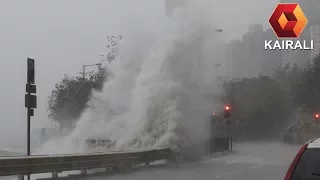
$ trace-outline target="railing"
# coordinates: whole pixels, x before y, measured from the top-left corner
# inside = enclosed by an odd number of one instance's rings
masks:
[[[214,138],[204,143],[194,144],[191,148],[182,149],[186,151],[174,152],[169,149],[160,149],[147,151],[131,152],[100,153],[80,154],[58,155],[29,156],[11,157],[4,157],[0,158],[0,176],[4,176],[19,175],[19,179],[22,180],[26,174],[52,173],[52,178],[57,178],[59,173],[65,171],[80,170],[82,175],[86,174],[87,170],[98,168],[105,168],[120,169],[124,167],[131,167],[137,164],[144,164],[148,166],[152,162],[160,160],[168,160],[174,162],[184,159],[185,160],[200,159],[204,156],[212,153],[221,151],[232,150],[230,144],[230,138],[225,137],[223,138]]]
[[[45,156],[6,157],[0,158],[0,176],[20,175],[20,177],[24,175],[30,174],[45,173],[53,173],[53,177],[56,177],[58,172],[76,170],[82,170],[82,172],[88,169],[110,167],[114,167],[116,168],[120,166],[127,165],[139,164],[144,163],[148,164],[154,161],[167,159],[168,160],[172,158],[172,153],[170,149],[159,149],[157,150],[134,152],[103,153],[85,154],[63,155]]]

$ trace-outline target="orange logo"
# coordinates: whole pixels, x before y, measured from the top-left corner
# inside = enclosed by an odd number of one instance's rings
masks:
[[[307,24],[309,22],[308,21],[299,4],[295,3],[291,3],[289,4],[278,4],[273,13],[269,19],[269,22],[274,31],[278,38],[298,38]]]

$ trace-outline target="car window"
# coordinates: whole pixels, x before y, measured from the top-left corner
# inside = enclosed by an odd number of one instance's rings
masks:
[[[306,149],[297,165],[295,170],[292,176],[291,180],[320,180],[320,148],[309,148],[311,149]]]

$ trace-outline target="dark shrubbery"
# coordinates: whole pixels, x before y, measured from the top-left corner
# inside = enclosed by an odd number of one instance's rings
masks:
[[[98,91],[102,91],[104,83],[107,79],[108,72],[106,67],[99,66],[97,71],[92,71],[85,74],[86,78],[83,78],[83,74],[81,73],[77,76],[71,76],[65,75],[63,79],[58,83],[55,86],[48,100],[49,107],[48,108],[49,113],[49,117],[53,120],[59,123],[61,128],[72,128],[77,120],[81,115],[87,106],[87,104],[91,97],[93,90]],[[108,47],[108,52],[104,58],[104,61],[111,62],[115,59],[118,54],[118,50],[117,45],[122,36],[111,36],[107,38],[108,42],[107,49]]]
[[[245,78],[234,80],[225,80],[223,84],[226,94],[224,98],[224,102],[230,102],[233,106],[233,114],[232,118],[233,126],[233,130],[236,136],[248,139],[255,139],[279,137],[280,133],[291,123],[294,121],[292,117],[297,112],[311,115],[316,112],[320,112],[320,57],[316,57],[312,65],[311,63],[304,68],[299,68],[296,66],[287,66],[276,69],[272,77],[268,77],[262,76],[250,78]]]

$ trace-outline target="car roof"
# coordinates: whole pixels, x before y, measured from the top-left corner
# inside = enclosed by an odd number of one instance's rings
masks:
[[[316,138],[311,140],[308,142],[308,144],[307,148],[320,148],[320,138]]]

